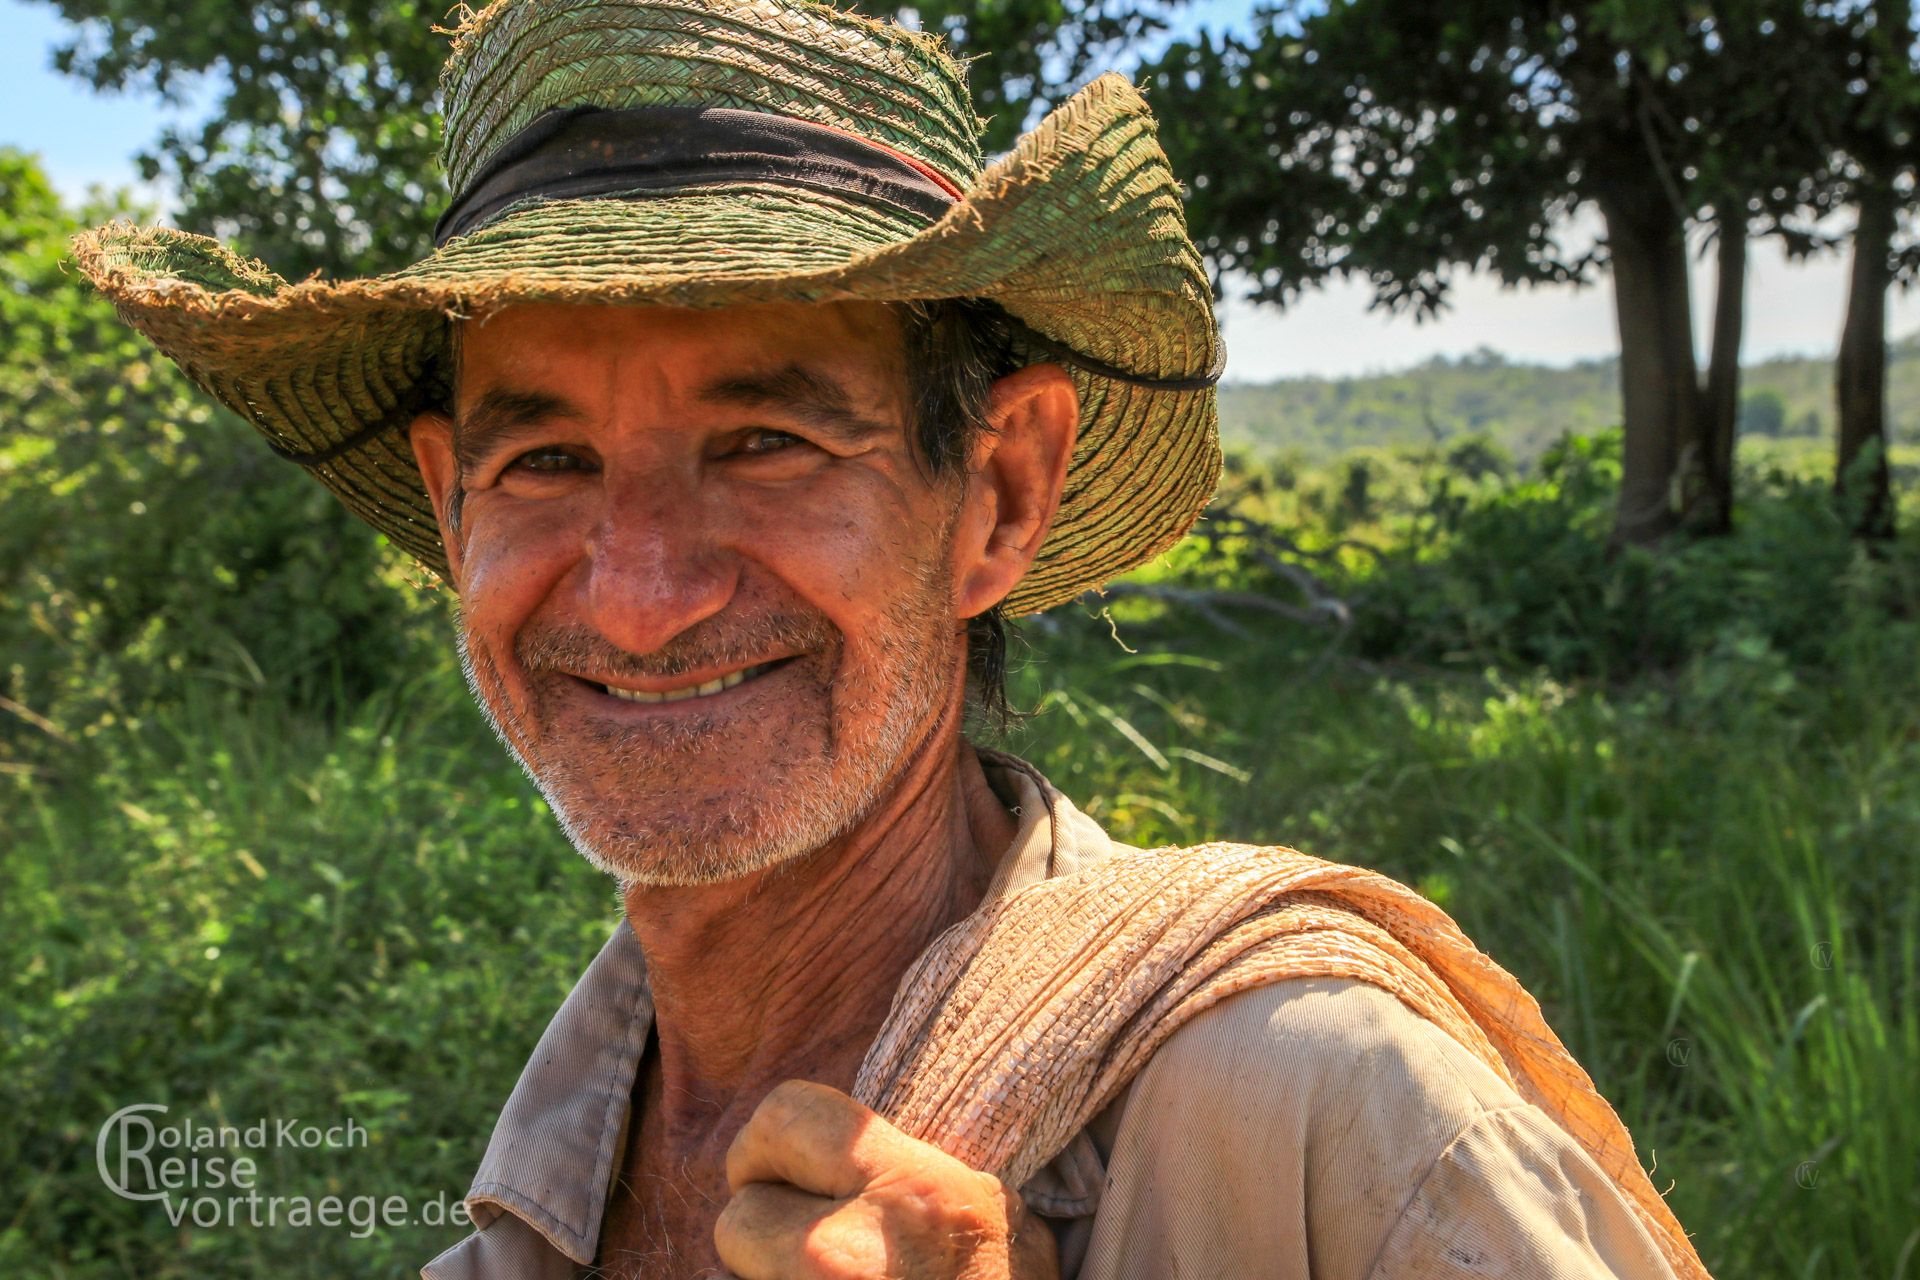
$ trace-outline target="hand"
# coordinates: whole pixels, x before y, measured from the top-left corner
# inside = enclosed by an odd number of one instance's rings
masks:
[[[847,1095],[825,1085],[795,1080],[778,1085],[761,1103],[729,1148],[725,1166],[732,1197],[714,1226],[720,1260],[741,1280],[1058,1280],[1058,1258],[1053,1234],[1000,1179],[965,1165],[934,1146],[911,1138]]]

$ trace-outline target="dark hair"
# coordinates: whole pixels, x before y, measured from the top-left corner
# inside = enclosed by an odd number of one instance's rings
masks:
[[[997,306],[972,300],[948,299],[898,304],[903,324],[913,430],[920,453],[935,478],[963,468],[980,433],[988,431],[987,406],[993,383],[1019,367],[1013,351],[1013,323]],[[1006,697],[1007,653],[1011,624],[998,604],[967,622],[968,700],[985,727],[1004,731],[1017,717]]]
[[[1018,367],[1013,348],[1014,323],[995,305],[965,298],[894,304],[902,323],[914,442],[933,477],[940,478],[963,468],[980,433],[990,430],[986,414],[992,384]],[[967,622],[968,700],[985,726],[1004,731],[1017,717],[1006,697],[1007,654],[1011,624],[998,604]],[[446,410],[451,417],[457,398],[460,357],[460,324],[450,324],[445,391]],[[457,483],[449,499],[450,524],[458,531],[464,489]]]

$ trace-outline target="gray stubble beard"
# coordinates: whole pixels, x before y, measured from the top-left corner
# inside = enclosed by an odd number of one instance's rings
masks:
[[[606,815],[607,799],[595,795],[590,774],[569,758],[549,759],[535,745],[541,737],[505,696],[505,685],[491,656],[474,650],[463,618],[457,636],[462,668],[471,692],[493,731],[541,792],[570,842],[590,863],[626,886],[690,886],[720,883],[798,860],[847,834],[880,802],[937,730],[953,690],[955,632],[949,625],[951,577],[943,560],[917,567],[908,594],[887,607],[867,679],[844,671],[844,643],[830,646],[837,659],[820,701],[824,750],[803,760],[769,759],[772,776],[756,780],[743,802],[704,816],[656,808],[652,823],[642,814]],[[692,717],[641,738],[635,733],[607,734],[576,749],[600,751],[621,796],[664,792],[699,766],[700,749],[713,731],[711,722]],[[835,711],[857,698],[884,698],[881,714],[865,728],[849,733]],[[840,636],[822,616],[814,625]]]

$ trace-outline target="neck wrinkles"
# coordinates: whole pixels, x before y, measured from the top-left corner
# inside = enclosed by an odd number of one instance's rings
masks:
[[[914,755],[902,779],[854,831],[813,854],[735,882],[687,888],[633,887],[626,895],[627,915],[647,957],[667,1121],[700,1122],[740,1100],[753,1101],[779,1081],[800,1076],[847,1088],[908,966],[942,931],[975,908],[1017,827],[990,789],[978,757],[952,728]]]

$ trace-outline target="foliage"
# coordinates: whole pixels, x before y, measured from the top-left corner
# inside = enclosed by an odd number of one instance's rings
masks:
[[[1401,371],[1350,377],[1295,377],[1267,383],[1227,383],[1221,390],[1222,432],[1227,441],[1265,452],[1286,451],[1319,462],[1354,448],[1395,445],[1415,446],[1477,434],[1489,437],[1528,465],[1566,434],[1592,434],[1620,421],[1619,362],[1611,357],[1561,367],[1510,362],[1489,350],[1455,358],[1439,357]],[[1787,355],[1746,366],[1740,431],[1743,451],[1755,448],[1754,436],[1830,439],[1833,423],[1831,361]],[[1920,442],[1920,335],[1911,335],[1889,347],[1888,427],[1897,446]],[[1819,444],[1822,459],[1830,462],[1831,445]]]
[[[1623,477],[1614,538],[1648,546],[1686,521],[1717,532],[1729,521],[1745,242],[1752,229],[1773,230],[1825,199],[1844,118],[1866,99],[1907,128],[1913,119],[1909,77],[1867,75],[1845,6],[1802,0],[1726,0],[1677,6],[1662,0],[1468,0],[1443,6],[1411,6],[1388,0],[1279,0],[1257,11],[1251,31],[1176,42],[1149,68],[1171,155],[1194,189],[1188,212],[1201,247],[1217,269],[1250,276],[1252,299],[1283,304],[1331,276],[1366,278],[1378,305],[1426,316],[1444,307],[1454,273],[1478,268],[1510,284],[1587,284],[1603,262],[1611,274],[1622,349]],[[1688,224],[1711,219],[1725,254],[1707,387],[1699,387],[1686,256]],[[1566,222],[1582,206],[1597,209],[1606,231],[1592,248],[1567,241]],[[1852,343],[1877,368],[1882,340],[1869,334]],[[1869,281],[1860,305],[1880,308],[1886,285]],[[1888,55],[1906,66],[1911,52],[1902,44]]]
[[[1613,676],[1666,670],[1720,649],[1780,653],[1796,667],[1819,667],[1849,622],[1920,604],[1920,578],[1906,561],[1886,562],[1853,545],[1824,484],[1754,477],[1743,496],[1750,505],[1741,539],[1704,539],[1653,552],[1635,548],[1609,550],[1605,517],[1619,472],[1616,437],[1569,441],[1546,456],[1539,477],[1483,500],[1437,504],[1431,543],[1415,558],[1393,560],[1358,587],[1368,599],[1357,640],[1367,652],[1437,661],[1540,667],[1563,676]]]
[[[1606,253],[1563,244],[1560,232],[1573,208],[1628,186],[1676,203],[1679,217],[1691,217],[1710,192],[1736,182],[1731,166],[1762,167],[1766,186],[1790,191],[1822,161],[1816,103],[1779,91],[1807,68],[1798,0],[1742,0],[1680,8],[1650,0],[1547,4],[1491,0],[1428,9],[1372,0],[1283,3],[1261,8],[1248,34],[1229,33],[1176,42],[1148,69],[1177,169],[1194,183],[1190,216],[1211,259],[1254,278],[1253,298],[1282,303],[1331,274],[1365,275],[1381,305],[1430,313],[1444,305],[1452,269],[1478,266],[1510,283],[1586,283]]]
[[[1920,614],[1920,563],[1911,554],[1858,547],[1829,489],[1817,476],[1826,458],[1791,447],[1799,442],[1758,442],[1739,479],[1746,513],[1737,538],[1678,541],[1657,551],[1612,546],[1607,532],[1620,474],[1620,434],[1564,437],[1526,471],[1518,471],[1484,438],[1456,437],[1443,446],[1356,449],[1316,469],[1291,456],[1235,458],[1223,491],[1233,510],[1279,528],[1309,550],[1358,542],[1377,548],[1369,554],[1342,553],[1323,566],[1331,590],[1351,603],[1354,618],[1343,640],[1360,657],[1465,669],[1540,670],[1562,679],[1663,679],[1715,653],[1750,653],[1804,671],[1842,660],[1836,649],[1855,625]],[[1293,599],[1296,585],[1272,576],[1228,543],[1228,570],[1258,590]],[[1206,585],[1221,586],[1220,570],[1188,547],[1162,563],[1171,577],[1207,572]]]
[[[897,17],[925,30],[945,33],[957,55],[967,59],[974,106],[988,121],[985,143],[989,152],[1008,149],[1020,133],[1094,74],[1111,68],[1167,31],[1170,19],[1190,6],[1192,0],[928,0],[905,5],[859,0],[845,6],[881,17]]]
[[[237,241],[292,280],[318,270],[338,275],[368,274],[412,260],[428,240],[439,206],[437,80],[447,43],[432,30],[450,6],[418,0],[349,0],[324,4],[295,0],[46,0],[75,27],[74,39],[56,53],[56,67],[104,90],[148,89],[173,96],[202,79],[220,87],[206,122],[165,131],[141,163],[147,179],[165,172],[179,191],[178,225]]]
[[[541,803],[493,744],[446,663],[360,703],[335,727],[291,707],[273,691],[250,695],[211,686],[52,759],[49,774],[0,780],[0,951],[8,974],[0,1004],[0,1111],[17,1120],[0,1135],[0,1166],[17,1196],[0,1234],[0,1274],[105,1277],[407,1276],[466,1230],[429,1221],[390,1231],[249,1226],[175,1229],[159,1206],[110,1195],[95,1169],[95,1134],[108,1115],[136,1101],[167,1105],[166,1123],[244,1126],[261,1119],[362,1127],[364,1146],[205,1153],[256,1155],[262,1196],[405,1196],[419,1218],[463,1196],[494,1118],[545,1021],[617,918],[617,898],[567,847]]]
[[[1841,126],[1825,183],[1836,200],[1854,205],[1847,308],[1835,363],[1837,415],[1835,481],[1861,537],[1880,540],[1891,536],[1893,515],[1886,406],[1886,295],[1895,283],[1909,283],[1920,260],[1920,246],[1909,233],[1901,243],[1903,213],[1913,210],[1916,166],[1920,161],[1920,67],[1916,67],[1912,7],[1903,0],[1869,0],[1834,6],[1832,45],[1846,67]]]
[[[178,696],[184,686],[208,678],[269,690],[298,706],[360,696],[408,665],[422,635],[442,614],[431,595],[395,588],[410,572],[323,490],[267,453],[249,427],[213,407],[133,333],[63,260],[67,237],[83,224],[127,211],[116,205],[64,212],[33,160],[0,150],[0,271],[14,286],[0,293],[0,400],[9,406],[0,446],[0,694],[30,715],[0,715],[0,758],[30,759],[49,744],[41,720],[71,738]]]
[[[1920,65],[1916,65],[1912,11],[1897,0],[1854,0],[1822,6],[1822,36],[1817,52],[1827,64],[1844,70],[1832,79],[1830,157],[1811,192],[1811,212],[1822,214],[1870,199],[1875,190],[1906,187],[1895,196],[1895,204],[1912,208],[1914,167],[1920,162]],[[1909,230],[1897,242],[1878,246],[1880,252],[1889,252],[1890,283],[1910,283],[1920,271],[1920,239]],[[1803,226],[1787,239],[1790,250],[1805,253],[1831,247],[1833,238]]]
[[[1328,660],[1324,641],[1278,626],[1235,638],[1130,600],[1111,607],[1119,639],[1138,653],[1116,650],[1106,618],[1068,616],[1035,638],[1024,686],[1046,706],[1022,747],[1121,836],[1143,846],[1218,837],[1290,843],[1313,853],[1377,867],[1423,890],[1542,1000],[1550,1021],[1622,1114],[1713,1274],[1844,1278],[1899,1275],[1919,1209],[1920,1116],[1909,1095],[1920,1060],[1920,891],[1906,869],[1920,828],[1920,668],[1915,624],[1862,614],[1814,669],[1756,645],[1720,645],[1661,680],[1609,687],[1524,669],[1457,670]]]
[[[1320,463],[1354,448],[1428,445],[1483,434],[1528,466],[1567,434],[1594,434],[1619,421],[1618,360],[1610,357],[1560,367],[1509,362],[1490,350],[1459,357],[1438,357],[1404,370],[1353,377],[1296,377],[1265,383],[1227,383],[1220,393],[1223,438],[1259,452],[1287,452]],[[1831,361],[1784,355],[1745,367],[1740,448],[1747,455],[1764,446],[1756,437],[1802,439],[1830,466],[1833,419]],[[1897,449],[1920,442],[1920,335],[1910,335],[1888,348],[1888,426]]]
[[[1750,392],[1742,396],[1738,411],[1738,429],[1740,433],[1773,437],[1786,433],[1788,412],[1786,400],[1777,390],[1765,389]]]
[[[1893,1276],[1914,1252],[1920,1154],[1920,884],[1908,871],[1920,827],[1920,548],[1902,541],[1863,556],[1779,440],[1752,455],[1743,523],[1731,539],[1652,556],[1606,553],[1603,525],[1618,473],[1618,436],[1567,439],[1526,467],[1497,440],[1463,431],[1413,449],[1376,444],[1321,459],[1234,454],[1225,498],[1294,536],[1356,610],[1345,631],[1251,624],[1234,634],[1149,598],[1065,606],[1029,625],[1015,698],[1041,710],[1011,741],[1123,840],[1143,845],[1218,837],[1273,841],[1380,868],[1431,895],[1524,984],[1624,1117],[1716,1275]],[[99,1181],[93,1142],[105,1117],[137,1101],[207,1124],[288,1118],[363,1126],[365,1147],[269,1152],[259,1182],[266,1195],[405,1196],[416,1214],[463,1191],[498,1108],[554,1006],[617,919],[617,897],[578,857],[465,698],[432,597],[297,469],[272,462],[244,426],[207,408],[57,265],[72,218],[24,158],[0,152],[0,393],[10,408],[0,460],[0,641],[7,663],[0,748],[0,1167],[12,1206],[0,1222],[0,1275],[175,1278],[406,1276],[464,1228],[174,1228],[158,1206],[117,1199]],[[1192,538],[1140,577],[1281,596],[1291,588],[1244,547]]]
[[[1534,668],[1357,661],[1293,626],[1235,638],[1143,601],[1059,609],[1030,626],[1016,673],[1016,700],[1042,709],[1011,741],[1122,839],[1143,845],[1229,835],[1377,866],[1434,897],[1543,1001],[1550,1020],[1617,1105],[1716,1275],[1891,1276],[1912,1228],[1920,1127],[1909,1085],[1920,1064],[1920,888],[1904,869],[1920,826],[1920,631],[1910,619],[1863,608],[1845,620],[1815,663],[1751,638],[1710,646],[1655,681],[1570,682]],[[27,1121],[0,1134],[0,1167],[18,1203],[0,1237],[0,1272],[80,1277],[404,1276],[461,1230],[171,1229],[157,1208],[112,1198],[93,1169],[93,1134],[114,1108],[149,1099],[206,1123],[288,1115],[365,1125],[366,1149],[282,1152],[261,1174],[271,1194],[399,1194],[418,1204],[464,1188],[496,1110],[548,1015],[616,918],[615,895],[567,849],[531,790],[470,708],[446,656],[327,723],[264,695],[210,686],[135,723],[118,722],[42,774],[0,778],[0,969],[0,1108]],[[1383,534],[1418,488],[1379,455],[1371,533]],[[1345,492],[1347,474],[1303,471],[1287,495]],[[1492,506],[1504,482],[1485,474],[1457,482]],[[1586,446],[1590,476],[1607,450]]]

